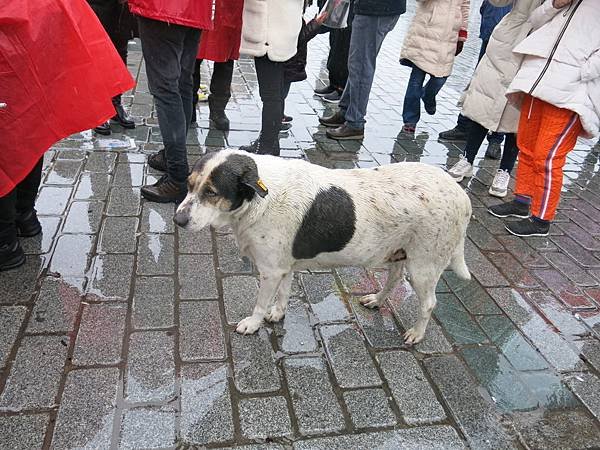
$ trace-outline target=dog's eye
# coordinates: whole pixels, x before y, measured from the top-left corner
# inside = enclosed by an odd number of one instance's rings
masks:
[[[213,190],[209,188],[206,188],[204,192],[206,196],[211,197],[213,197],[217,195],[217,193]]]

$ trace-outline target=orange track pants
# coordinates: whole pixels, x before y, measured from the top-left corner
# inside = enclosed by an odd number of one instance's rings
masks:
[[[525,99],[522,106],[517,138],[517,143],[519,148],[518,165],[516,180],[515,195],[531,199],[531,214],[537,218],[550,221],[554,218],[559,201],[563,182],[563,167],[565,163],[567,154],[574,148],[578,137],[582,131],[582,127],[578,114],[572,111],[560,108],[528,95]]]

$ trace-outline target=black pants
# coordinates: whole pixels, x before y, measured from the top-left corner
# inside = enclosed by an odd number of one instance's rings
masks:
[[[138,17],[140,35],[148,80],[149,89],[154,97],[159,126],[164,143],[168,177],[176,183],[184,183],[189,175],[186,146],[187,134],[190,125],[192,113],[192,76],[201,30],[142,17]]]
[[[263,104],[262,111],[262,122],[260,139],[261,143],[267,146],[272,146],[278,139],[281,126],[281,121],[283,114],[283,106],[282,91],[284,83],[284,63],[270,61],[267,56],[255,58],[255,65],[259,88],[259,93]]]
[[[348,61],[351,33],[351,26],[343,29],[332,29],[329,35],[330,49],[327,64],[330,85],[335,87],[339,90],[344,90],[348,77]]]
[[[231,97],[231,87],[234,65],[234,60],[229,60],[225,62],[214,62],[213,71],[210,84],[210,89],[209,104],[211,111],[224,111]],[[196,60],[193,75],[193,99],[194,109],[198,101],[197,92],[201,83],[200,68],[202,60]]]
[[[87,0],[90,6],[97,16],[111,40],[117,51],[125,63],[127,62],[127,45],[128,41],[133,35],[132,29],[133,19],[126,4],[119,0]]]
[[[15,241],[17,234],[15,223],[17,216],[29,211],[34,208],[36,196],[41,182],[43,160],[43,156],[36,164],[27,177],[22,180],[10,193],[3,197],[0,197],[0,243]]]
[[[488,130],[477,122],[471,121],[468,130],[467,139],[465,149],[465,155],[468,161],[472,164],[483,142],[487,135]],[[500,169],[506,170],[510,173],[514,167],[518,153],[518,149],[516,141],[516,134],[510,133],[505,134],[505,142],[500,165]]]

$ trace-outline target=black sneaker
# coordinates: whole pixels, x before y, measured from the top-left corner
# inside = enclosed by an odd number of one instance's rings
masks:
[[[110,122],[106,122],[98,126],[93,129],[97,134],[104,135],[111,135],[111,129]]]
[[[282,119],[282,123],[291,123],[293,121],[293,117],[289,116],[288,116],[284,114]]]
[[[187,194],[187,188],[185,183],[177,183],[170,179],[165,173],[154,185],[146,185],[141,188],[141,195],[145,198],[150,201],[161,203],[181,203]]]
[[[326,132],[327,137],[331,139],[340,140],[356,140],[364,138],[364,129],[359,129],[351,128],[344,124],[334,129],[328,129]]]
[[[497,160],[501,158],[501,147],[499,143],[495,142],[488,144],[488,147],[485,154],[485,158],[494,159],[492,160]]]
[[[318,88],[314,90],[314,94],[321,97],[331,93],[335,91],[336,89],[334,86],[330,85],[319,88]]]
[[[435,115],[437,106],[435,96],[432,101],[426,101],[424,97],[422,98],[424,105],[425,111],[430,115]]]
[[[165,150],[161,149],[160,151],[152,155],[147,158],[148,165],[152,168],[156,170],[163,171],[163,172],[167,170],[167,163],[165,155]]]
[[[8,243],[0,244],[0,271],[10,270],[19,267],[25,263],[25,256],[22,248],[18,240],[13,241]]]
[[[18,214],[16,220],[17,231],[19,236],[24,237],[32,237],[37,235],[42,232],[42,227],[37,217],[35,209],[31,209],[31,210]]]
[[[343,93],[337,90],[336,90],[334,91],[321,97],[322,100],[326,102],[334,104],[338,104],[341,98],[342,94]]]
[[[211,112],[209,116],[210,124],[216,129],[222,131],[230,131],[230,122],[228,118],[224,112],[218,111],[220,112]]]
[[[330,116],[319,117],[319,122],[323,125],[327,127],[332,127],[336,128],[340,126],[345,124],[345,118],[342,112],[338,110],[337,112]]]
[[[525,203],[512,200],[512,201],[492,206],[488,208],[488,212],[494,216],[499,218],[503,218],[514,217],[524,219],[529,218],[530,214],[529,209],[529,205]]]
[[[239,147],[240,150],[245,151],[249,153],[260,154],[266,154],[276,156],[280,156],[280,148],[278,139],[273,144],[269,145],[259,140],[254,141],[249,145]]]
[[[544,237],[549,235],[550,222],[537,220],[532,217],[509,223],[505,225],[506,230],[513,235],[521,237],[530,237],[537,236]]]
[[[458,127],[439,133],[438,138],[442,140],[451,141],[465,141],[467,136],[467,131]]]

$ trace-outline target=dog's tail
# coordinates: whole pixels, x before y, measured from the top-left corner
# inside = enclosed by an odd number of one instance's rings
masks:
[[[466,280],[470,280],[471,276],[470,272],[466,264],[464,256],[465,236],[463,235],[460,239],[458,244],[455,249],[454,253],[451,258],[450,267],[455,273],[459,278]]]

